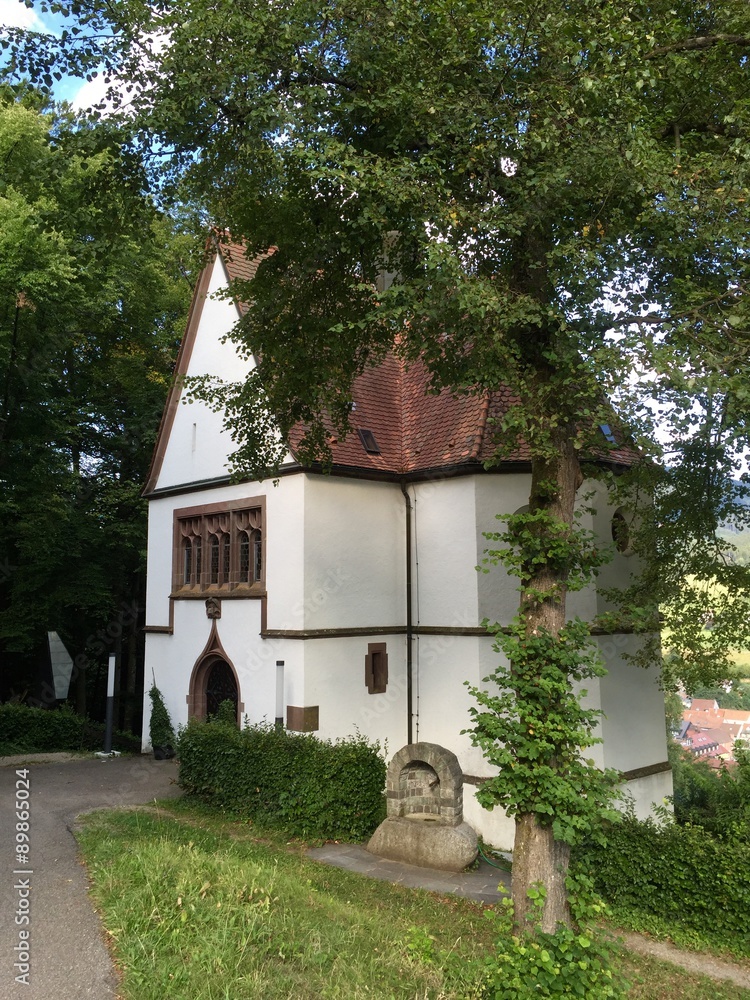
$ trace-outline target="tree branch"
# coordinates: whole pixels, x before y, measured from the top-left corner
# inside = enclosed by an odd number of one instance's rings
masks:
[[[744,47],[750,46],[750,37],[742,35],[722,34],[693,37],[655,48],[649,53],[644,56],[646,60],[654,59],[669,53],[687,51],[705,50],[721,43]]]
[[[675,313],[648,313],[640,315],[627,315],[621,316],[609,323],[610,328],[616,328],[629,325],[664,325],[690,319],[705,319],[702,312],[708,307],[726,305],[740,301],[747,295],[748,290],[740,286],[735,290],[729,290],[690,309]]]

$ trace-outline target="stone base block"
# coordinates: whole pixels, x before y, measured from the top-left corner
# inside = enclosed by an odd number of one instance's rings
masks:
[[[379,857],[414,865],[441,870],[457,872],[461,871],[476,859],[478,851],[476,832],[465,822],[457,826],[448,826],[434,816],[419,814],[406,817],[389,817],[380,824],[367,845],[368,850]]]

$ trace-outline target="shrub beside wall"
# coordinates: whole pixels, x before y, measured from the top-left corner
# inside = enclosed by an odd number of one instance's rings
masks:
[[[270,725],[253,726],[242,729],[218,721],[200,722],[193,720],[181,732],[179,738],[179,783],[184,790],[220,808],[259,819],[282,827],[294,835],[308,838],[361,840],[373,832],[383,815],[383,794],[385,783],[385,762],[377,746],[360,737],[351,738],[334,743],[322,741],[311,735],[291,733]]]
[[[661,826],[650,820],[642,822],[629,817],[608,832],[607,846],[589,845],[577,855],[575,865],[593,876],[596,890],[610,903],[614,917],[635,929],[666,933],[678,943],[706,943],[750,956],[750,845],[746,843],[719,841],[699,827],[671,825]]]

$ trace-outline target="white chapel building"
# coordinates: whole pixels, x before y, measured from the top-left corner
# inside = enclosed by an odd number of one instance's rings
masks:
[[[509,401],[501,393],[464,397],[426,394],[427,373],[416,365],[406,371],[394,356],[363,374],[355,383],[351,434],[333,443],[332,472],[304,468],[295,461],[293,443],[277,481],[231,483],[227,468],[233,445],[220,414],[201,402],[185,403],[181,377],[207,375],[235,382],[244,379],[251,365],[224,336],[234,327],[244,306],[219,293],[233,280],[251,278],[255,267],[237,246],[220,245],[203,271],[194,298],[145,491],[149,506],[145,676],[160,687],[175,725],[214,712],[225,698],[236,703],[238,720],[281,722],[288,728],[331,740],[358,732],[382,743],[389,759],[407,743],[422,741],[441,745],[456,753],[464,773],[464,817],[486,841],[500,847],[512,846],[513,824],[498,810],[486,812],[472,794],[492,770],[465,734],[472,700],[464,682],[480,686],[499,658],[481,621],[509,622],[518,610],[517,582],[497,566],[487,574],[476,571],[488,546],[483,532],[498,530],[496,515],[515,511],[528,503],[530,465],[523,451],[488,472],[482,463],[493,454],[487,420],[502,414]],[[623,657],[638,640],[625,633],[597,637],[608,675],[588,682],[587,702],[602,708],[601,743],[590,751],[598,764],[620,769],[639,816],[671,792],[663,703],[656,672],[636,668]],[[601,503],[586,525],[611,542],[613,514],[602,488],[587,482],[583,490],[598,489]],[[570,613],[590,621],[604,606],[594,587],[569,597]],[[628,580],[632,560],[625,550],[600,571],[604,588]],[[614,465],[627,463],[627,453],[614,450],[607,458]],[[147,742],[150,701],[145,696],[144,746]]]

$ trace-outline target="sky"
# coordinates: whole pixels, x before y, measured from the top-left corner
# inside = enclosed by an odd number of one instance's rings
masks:
[[[29,28],[33,30],[58,33],[62,23],[60,18],[48,13],[43,14],[26,6],[23,0],[0,0],[0,33],[3,26]],[[105,85],[101,76],[90,82],[66,78],[54,86],[54,98],[59,101],[69,101],[77,111],[96,104],[104,96]]]

